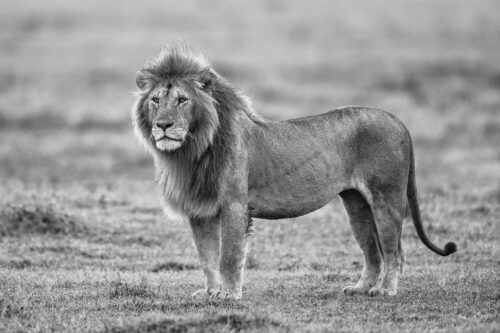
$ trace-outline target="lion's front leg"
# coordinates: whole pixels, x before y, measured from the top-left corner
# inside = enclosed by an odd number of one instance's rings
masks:
[[[208,297],[220,289],[219,260],[220,228],[220,222],[218,218],[207,218],[203,219],[199,218],[191,218],[190,223],[194,240],[204,274],[206,278],[205,289],[201,289],[192,294],[193,297]]]
[[[221,228],[220,268],[219,266],[222,281],[221,288],[210,297],[213,299],[240,299],[242,296],[243,272],[246,256],[246,232],[248,220],[247,219],[247,209],[246,205],[239,203],[230,203],[222,207],[220,218]]]

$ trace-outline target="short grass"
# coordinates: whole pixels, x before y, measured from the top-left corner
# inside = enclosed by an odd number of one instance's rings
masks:
[[[494,1],[447,1],[293,2],[289,1],[227,2],[183,1],[170,6],[163,2],[50,2],[3,1],[0,16],[0,293],[0,331],[207,332],[385,332],[454,331],[493,332],[500,330],[500,152],[500,39],[499,5]],[[417,158],[417,179],[424,222],[431,239],[440,245],[452,239],[458,243],[459,252],[448,258],[439,257],[422,246],[410,221],[405,222],[403,234],[407,263],[397,296],[393,298],[342,295],[341,287],[358,279],[363,259],[338,200],[305,217],[288,220],[255,222],[242,301],[209,303],[192,300],[189,295],[204,283],[187,225],[179,221],[167,221],[162,215],[153,180],[151,161],[136,142],[130,128],[128,114],[133,98],[135,72],[144,59],[155,54],[163,43],[182,38],[207,54],[219,71],[245,90],[254,99],[257,110],[267,118],[280,119],[319,113],[345,104],[365,104],[384,108],[402,118],[414,136]]]

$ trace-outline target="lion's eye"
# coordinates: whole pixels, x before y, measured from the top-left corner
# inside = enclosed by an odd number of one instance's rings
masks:
[[[178,98],[178,103],[181,104],[187,101],[187,98],[182,96],[181,96],[179,97]]]
[[[158,97],[154,97],[151,99],[154,103],[158,104],[159,102],[159,98]]]

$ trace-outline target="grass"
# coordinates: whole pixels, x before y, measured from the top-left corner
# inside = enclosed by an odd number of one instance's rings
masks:
[[[270,331],[287,332],[290,330],[279,322],[268,318],[264,316],[258,317],[254,317],[239,313],[231,313],[227,314],[219,314],[214,316],[210,314],[199,318],[195,317],[188,320],[165,319],[154,323],[144,323],[134,326],[114,327],[105,329],[104,332],[110,332],[114,333],[123,332],[181,332],[195,331],[214,332],[231,332],[250,331],[261,332]]]
[[[49,204],[40,204],[36,201],[32,203],[12,204],[6,204],[0,212],[0,235],[9,237],[33,234],[66,235],[75,235],[87,231],[84,223],[64,212],[58,210]]]
[[[77,3],[53,0],[41,4],[7,0],[0,15],[0,300],[0,330],[37,332],[60,331],[140,332],[421,332],[497,332],[500,328],[500,244],[500,155],[497,148],[500,137],[500,77],[498,4],[494,1],[433,1],[310,2],[272,1],[221,3],[211,6],[202,1],[187,1],[171,6],[155,1],[105,3],[94,1]],[[447,258],[436,257],[421,244],[410,221],[404,223],[403,242],[407,263],[397,298],[342,295],[341,288],[359,277],[363,259],[338,200],[303,218],[275,221],[256,220],[242,302],[203,302],[191,299],[189,295],[203,285],[203,277],[187,225],[179,221],[164,220],[153,181],[153,163],[137,143],[130,128],[128,111],[133,103],[134,75],[144,59],[156,54],[162,43],[183,38],[212,59],[215,67],[252,97],[259,112],[267,118],[280,119],[317,114],[341,105],[364,104],[386,109],[401,118],[411,131],[416,146],[417,180],[424,223],[431,239],[441,245],[452,239],[458,244],[459,252]]]

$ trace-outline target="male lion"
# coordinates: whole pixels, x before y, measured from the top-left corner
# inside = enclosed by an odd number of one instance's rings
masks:
[[[320,115],[285,121],[267,121],[253,111],[249,99],[213,69],[207,59],[183,46],[174,45],[163,50],[160,55],[144,64],[137,74],[136,81],[140,91],[132,112],[132,120],[136,134],[153,157],[166,209],[189,219],[202,268],[206,277],[205,289],[197,291],[193,295],[207,295],[213,299],[240,299],[242,295],[242,277],[246,254],[247,235],[251,225],[251,218],[277,219],[301,216],[320,208],[339,195],[348,214],[352,230],[364,256],[364,267],[359,282],[343,289],[348,294],[359,293],[395,295],[404,260],[401,243],[401,229],[407,203],[410,208],[418,236],[427,247],[444,257],[456,251],[456,244],[449,242],[442,250],[429,241],[421,224],[415,184],[414,156],[411,138],[407,129],[395,116],[380,110],[364,107],[344,107]]]

